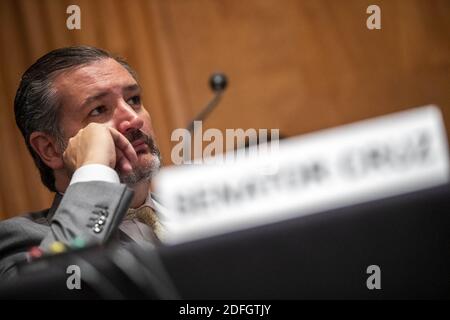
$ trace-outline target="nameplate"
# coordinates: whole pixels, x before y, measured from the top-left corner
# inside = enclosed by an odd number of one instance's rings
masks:
[[[167,234],[163,241],[168,244],[175,244],[290,219],[297,217],[428,188],[449,182],[450,173],[446,134],[440,110],[434,106],[426,106],[280,141],[278,151],[246,156],[234,161],[220,164],[190,165],[164,168],[155,179],[156,190],[167,209],[163,222],[167,229]]]

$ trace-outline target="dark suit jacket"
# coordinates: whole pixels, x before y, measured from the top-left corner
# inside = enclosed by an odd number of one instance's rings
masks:
[[[14,276],[17,272],[17,264],[28,260],[27,253],[32,246],[38,246],[44,251],[48,251],[51,244],[55,241],[59,241],[69,246],[75,237],[81,237],[89,245],[103,243],[110,238],[112,233],[116,230],[125,215],[133,196],[133,191],[125,185],[96,181],[76,183],[68,187],[63,197],[57,194],[51,208],[46,210],[32,213],[0,222],[0,278]]]

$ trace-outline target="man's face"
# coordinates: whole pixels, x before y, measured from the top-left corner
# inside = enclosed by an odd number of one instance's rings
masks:
[[[152,174],[156,172],[160,165],[159,152],[154,140],[154,135],[150,115],[142,105],[140,87],[132,76],[123,66],[113,59],[104,59],[93,63],[70,70],[59,75],[55,78],[53,85],[57,92],[61,108],[60,127],[63,132],[66,145],[69,138],[76,135],[78,131],[92,122],[101,123],[116,129],[130,140],[138,156],[138,164],[133,168],[133,172],[126,174],[117,169],[121,181],[132,185],[143,179],[150,178]]]

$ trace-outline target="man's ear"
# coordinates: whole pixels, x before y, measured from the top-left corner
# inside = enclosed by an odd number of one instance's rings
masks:
[[[63,168],[64,164],[62,156],[63,151],[59,150],[57,143],[55,138],[43,132],[36,131],[36,132],[31,133],[29,140],[30,144],[34,150],[40,157],[45,164],[49,167],[54,170]]]

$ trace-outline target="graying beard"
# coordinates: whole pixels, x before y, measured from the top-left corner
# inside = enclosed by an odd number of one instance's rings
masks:
[[[131,173],[125,175],[119,174],[120,182],[126,184],[129,186],[135,185],[140,182],[145,181],[150,181],[159,170],[161,163],[161,161],[159,153],[155,154],[153,152],[152,155],[156,157],[152,159],[149,164],[142,167],[135,168]]]

